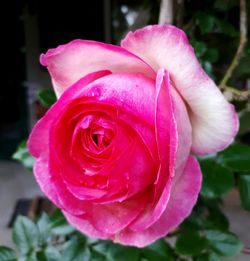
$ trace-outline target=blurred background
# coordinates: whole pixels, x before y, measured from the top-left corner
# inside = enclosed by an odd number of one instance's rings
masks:
[[[32,174],[28,173],[20,164],[13,160],[12,156],[20,142],[26,139],[34,123],[43,115],[47,108],[40,100],[37,95],[41,90],[51,89],[50,79],[47,70],[39,64],[39,56],[50,48],[53,48],[77,38],[94,40],[109,43],[118,44],[126,33],[149,24],[154,24],[158,23],[161,1],[153,0],[95,0],[87,1],[11,0],[6,2],[2,10],[7,16],[1,16],[2,32],[1,72],[2,70],[0,100],[0,240],[0,244],[10,244],[10,233],[7,227],[12,215],[17,209],[17,202],[21,199],[31,199],[42,194],[34,181]],[[240,36],[239,24],[240,16],[239,0],[177,0],[172,2],[171,17],[172,22],[183,29],[187,34],[203,67],[216,83],[220,83],[238,48]],[[230,101],[234,103],[239,113],[241,121],[240,131],[237,138],[241,143],[250,144],[250,123],[249,100],[247,92],[250,88],[250,46],[248,42],[245,47],[238,65],[226,85],[221,87]],[[225,212],[230,218],[232,229],[239,234],[243,241],[250,247],[249,233],[250,229],[250,215],[240,207],[237,191],[233,191],[225,197]],[[247,1],[246,13],[250,12],[250,1]],[[27,166],[31,164],[32,159],[27,156]],[[249,256],[238,260],[250,260]],[[249,18],[247,23],[250,28]]]

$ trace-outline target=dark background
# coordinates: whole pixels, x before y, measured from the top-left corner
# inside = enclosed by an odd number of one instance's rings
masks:
[[[105,41],[104,30],[105,32],[104,19],[104,1],[97,0],[87,1],[50,1],[46,0],[40,1],[17,1],[6,1],[4,11],[8,15],[1,17],[3,26],[2,37],[1,68],[2,74],[1,81],[0,104],[0,117],[1,121],[0,128],[0,159],[8,159],[14,151],[19,141],[27,137],[30,126],[29,117],[29,109],[35,109],[29,102],[30,97],[27,74],[31,74],[27,59],[30,55],[44,52],[48,49],[76,38],[91,39],[99,41]],[[37,70],[46,71],[39,64],[38,58],[35,54],[32,61]],[[37,35],[31,35],[33,29],[37,30]],[[37,49],[32,51],[26,49],[30,46]],[[36,25],[32,24],[32,19],[36,21]],[[26,17],[32,18],[27,22]],[[32,28],[27,30],[27,26]],[[35,42],[38,41],[38,47]]]
[[[37,100],[37,92],[44,88],[52,88],[47,70],[39,64],[39,55],[49,49],[78,38],[117,44],[129,30],[134,30],[147,24],[153,24],[158,23],[160,0],[102,0],[80,1],[73,0],[69,1],[50,0],[11,0],[4,3],[1,7],[2,11],[1,20],[1,71],[0,112],[0,159],[10,159],[19,142],[27,138],[28,134],[35,122],[45,110]],[[214,80],[219,83],[235,53],[239,42],[239,0],[184,0],[183,12],[180,11],[181,6],[175,5],[175,23],[187,33],[199,59],[203,67]],[[230,86],[243,90],[249,88],[250,70],[250,47],[248,43],[241,61],[229,83]],[[239,111],[247,107],[247,100],[235,99],[234,103]],[[241,138],[245,142],[249,142],[249,133]],[[245,126],[250,125],[247,115]],[[247,1],[248,13],[250,9],[250,1]],[[250,28],[250,18],[247,24]],[[179,19],[180,12],[183,16]]]

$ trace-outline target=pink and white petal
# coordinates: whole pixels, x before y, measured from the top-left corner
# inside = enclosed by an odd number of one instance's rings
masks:
[[[182,172],[186,164],[187,159],[190,154],[192,142],[192,130],[190,121],[186,106],[183,100],[173,86],[170,90],[171,92],[172,102],[173,106],[174,116],[176,122],[178,135],[178,143],[176,155],[175,170],[178,174],[178,172]]]
[[[127,228],[120,232],[116,234],[113,238],[114,242],[117,242],[121,244],[142,247],[146,246],[152,243],[158,239],[164,236],[180,224],[191,212],[193,207],[196,203],[201,186],[202,175],[200,169],[199,165],[196,159],[190,156],[188,160],[185,168],[183,173],[176,175],[173,180],[173,185],[168,205],[165,211],[161,217],[157,222],[147,229],[143,231],[137,231],[135,232]]]
[[[160,69],[157,74],[156,81],[155,108],[155,129],[158,152],[160,162],[160,166],[157,177],[155,181],[154,196],[152,204],[149,204],[145,211],[128,227],[135,231],[143,230],[149,227],[159,219],[167,206],[170,193],[171,183],[171,179],[174,175],[175,171],[175,164],[178,140],[177,127],[176,125],[170,92],[169,74],[164,69]]]
[[[170,91],[171,86],[170,83],[169,73],[164,70],[165,69],[160,69],[157,74],[156,82],[155,113],[156,142],[157,142],[159,156],[161,165],[165,165],[171,178],[174,174],[175,170],[176,152],[177,152],[178,138],[177,127],[173,109],[172,99]]]
[[[193,152],[200,155],[204,155],[216,152],[221,150],[228,146],[233,141],[238,129],[238,120],[233,106],[228,103],[215,84],[204,71],[200,65],[196,57],[193,49],[189,43],[185,34],[182,30],[170,25],[155,25],[145,27],[134,32],[130,32],[122,42],[122,47],[137,55],[148,63],[156,70],[160,68],[164,68],[169,71],[173,84],[186,102],[189,108],[189,112],[192,125],[193,146],[192,147]]]
[[[50,49],[46,54],[42,54],[40,60],[41,64],[47,67],[51,76],[55,91],[58,97],[70,86],[84,76],[95,71],[104,70],[109,70],[115,73],[120,72],[129,72],[142,73],[149,77],[154,78],[155,73],[149,65],[133,54],[118,46],[93,41],[81,40],[75,40],[67,44],[62,45],[54,49]]]

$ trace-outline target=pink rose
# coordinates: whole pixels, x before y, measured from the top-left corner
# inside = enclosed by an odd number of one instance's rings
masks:
[[[37,158],[34,169],[35,176],[42,190],[57,207],[61,208],[69,223],[87,235],[103,239],[109,239],[122,244],[143,247],[162,237],[181,223],[190,213],[196,201],[201,185],[201,173],[197,160],[191,155],[206,155],[223,149],[231,143],[238,129],[238,120],[233,107],[224,98],[217,87],[200,66],[184,32],[173,26],[154,25],[143,28],[127,35],[120,47],[92,41],[77,40],[50,50],[41,56],[41,63],[48,68],[58,100],[34,128],[29,138],[28,146],[31,154]]]

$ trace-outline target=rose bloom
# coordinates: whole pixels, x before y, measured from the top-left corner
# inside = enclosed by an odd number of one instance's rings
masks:
[[[206,155],[222,150],[231,143],[238,129],[238,121],[234,108],[225,99],[215,84],[202,69],[184,32],[174,26],[164,25],[152,25],[129,33],[121,43],[121,47],[93,41],[77,40],[50,50],[41,56],[41,64],[48,68],[58,100],[35,126],[29,138],[28,147],[31,154],[37,158],[34,168],[35,177],[42,190],[53,203],[62,210],[69,223],[88,236],[104,239],[110,239],[121,244],[143,247],[164,236],[180,224],[190,213],[196,202],[201,186],[201,173],[199,165],[194,155]]]

